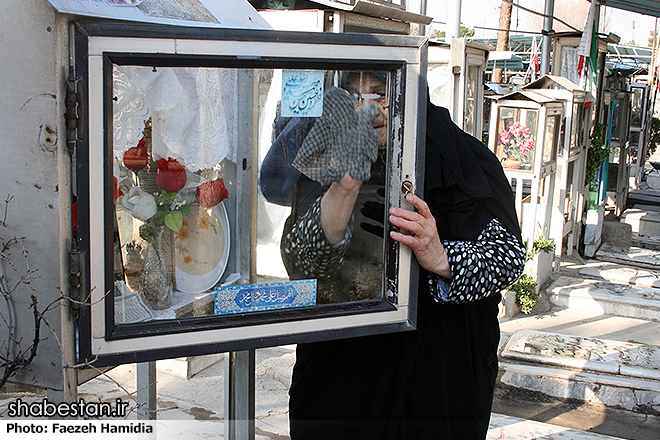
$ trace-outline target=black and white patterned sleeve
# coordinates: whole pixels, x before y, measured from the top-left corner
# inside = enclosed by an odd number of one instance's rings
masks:
[[[497,219],[493,219],[483,230],[476,241],[443,241],[448,257],[452,275],[452,281],[435,274],[429,274],[430,292],[437,303],[464,303],[480,300],[500,291],[515,281],[522,272],[524,267],[526,252],[525,248]]]
[[[352,236],[352,229],[349,224],[344,239],[340,242],[333,245],[327,239],[321,225],[321,196],[310,206],[307,212],[298,218],[293,225],[289,233],[283,237],[282,250],[282,257],[286,267],[296,267],[304,276],[312,278],[325,278],[331,276],[341,265]]]

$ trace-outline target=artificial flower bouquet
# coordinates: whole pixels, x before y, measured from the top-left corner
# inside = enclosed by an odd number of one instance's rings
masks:
[[[531,169],[533,161],[533,150],[535,145],[535,141],[529,128],[517,122],[510,125],[500,133],[499,140],[503,147],[503,155],[502,159],[505,167],[517,169]]]
[[[124,211],[143,223],[139,227],[139,235],[145,245],[145,249],[140,252],[139,243],[129,243],[134,251],[133,260],[130,268],[132,277],[140,276],[139,281],[132,278],[131,289],[139,285],[141,294],[147,305],[154,310],[168,308],[172,302],[172,294],[176,287],[176,280],[174,274],[174,235],[181,230],[185,217],[191,215],[194,205],[207,209],[214,207],[225,199],[229,195],[222,178],[202,182],[198,185],[189,185],[187,171],[184,164],[171,157],[158,159],[154,168],[147,147],[147,142],[143,139],[134,147],[130,148],[124,153],[122,162],[125,167],[135,173],[136,178],[127,180],[134,183],[123,197],[121,203]],[[145,257],[143,265],[135,262],[136,256],[139,252]],[[141,274],[136,275],[133,265],[141,269]],[[149,170],[157,167],[157,173]],[[129,267],[124,266],[127,276]]]

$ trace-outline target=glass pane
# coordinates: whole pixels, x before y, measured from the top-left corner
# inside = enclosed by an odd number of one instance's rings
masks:
[[[612,141],[619,141],[623,140],[623,130],[627,127],[624,127],[623,122],[625,116],[625,112],[623,104],[620,99],[613,99],[612,104],[612,124],[611,137]]]
[[[572,161],[568,163],[566,185],[565,197],[564,202],[564,207],[563,209],[565,221],[567,221],[573,216],[574,210],[574,206],[572,206],[572,200],[573,194],[575,165],[577,161]]]
[[[630,125],[637,127],[641,127],[642,123],[642,115],[643,103],[644,89],[635,86],[632,90],[631,120]]]
[[[326,85],[324,111],[320,118],[275,116],[274,133],[261,136],[260,159],[259,231],[257,241],[257,275],[264,280],[278,280],[288,276],[294,279],[316,279],[318,284],[318,304],[383,298],[384,229],[386,164],[389,126],[389,78],[386,72],[324,72],[324,80]],[[281,83],[286,84],[287,71],[275,70],[272,79],[261,76],[259,90],[267,90],[268,100],[277,103],[281,98]],[[358,196],[345,213],[335,200],[342,200],[347,191]],[[273,125],[272,117],[265,117],[262,126]],[[284,158],[294,158],[292,168]]]
[[[390,80],[388,72],[211,68],[175,68],[132,66],[113,66],[113,181],[115,185],[115,321],[119,323],[242,313],[262,313],[267,310],[364,300],[383,299],[384,253],[385,182],[389,133]],[[342,211],[331,196],[320,203],[325,194],[337,195],[343,190],[357,195],[348,205],[345,223],[333,224],[334,215]]]
[[[578,149],[582,147],[584,142],[584,125],[587,114],[588,116],[586,105],[583,103],[575,103],[573,106],[573,116],[571,136],[571,142],[570,149],[573,150]]]
[[[533,167],[537,132],[538,111],[534,110],[514,108],[501,107],[499,112],[497,129],[498,137],[496,147],[496,153],[505,168],[513,170],[526,171],[531,171]]]
[[[559,115],[548,116],[545,127],[545,135],[543,151],[543,165],[556,159],[557,151],[557,146],[559,130]]]
[[[428,67],[427,79],[430,93],[430,99],[432,103],[440,107],[449,108],[451,107],[451,95],[452,91],[451,87],[453,75],[451,73],[450,68],[448,63],[430,63]]]
[[[471,135],[476,136],[475,131],[475,104],[477,85],[477,74],[480,66],[469,66],[468,71],[466,89],[466,103],[464,119],[465,123],[464,130]]]

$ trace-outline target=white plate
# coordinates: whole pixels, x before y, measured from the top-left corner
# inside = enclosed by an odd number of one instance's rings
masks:
[[[200,293],[208,291],[216,285],[222,276],[226,268],[230,250],[230,230],[227,212],[223,202],[209,209],[205,209],[198,206],[192,207],[192,214],[184,219],[184,225],[175,238],[176,260],[175,274],[177,291],[190,293]]]

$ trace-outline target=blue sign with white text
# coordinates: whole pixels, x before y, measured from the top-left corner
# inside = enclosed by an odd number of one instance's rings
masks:
[[[215,315],[225,314],[298,307],[311,306],[316,304],[317,280],[296,280],[294,281],[219,287],[215,288]]]

